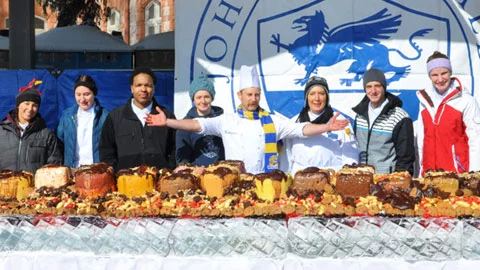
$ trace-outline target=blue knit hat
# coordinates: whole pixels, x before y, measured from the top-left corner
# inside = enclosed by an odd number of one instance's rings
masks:
[[[209,92],[212,97],[212,101],[214,99],[215,95],[215,89],[213,83],[206,75],[202,73],[202,74],[193,80],[190,85],[189,92],[189,93],[191,100],[193,100],[195,93],[201,90],[205,90]]]

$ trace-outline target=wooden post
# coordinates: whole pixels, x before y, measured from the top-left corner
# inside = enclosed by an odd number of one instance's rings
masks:
[[[35,69],[35,40],[34,17],[34,0],[9,0],[9,7],[10,28],[9,35],[9,65],[10,69]]]

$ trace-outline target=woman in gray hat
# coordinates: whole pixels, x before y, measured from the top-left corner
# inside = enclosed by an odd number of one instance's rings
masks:
[[[323,168],[329,168],[337,170],[346,164],[358,163],[358,145],[353,134],[351,126],[349,125],[342,130],[325,132],[321,134],[305,138],[300,138],[288,139],[284,141],[284,148],[286,155],[280,156],[280,165],[282,170],[289,171],[294,175],[299,170],[312,166]],[[329,103],[329,88],[326,79],[322,77],[312,76],[308,81],[304,89],[304,95],[305,101],[304,106],[298,116],[292,118],[296,122],[301,123],[308,122],[316,124],[325,124],[333,117],[334,112]]]

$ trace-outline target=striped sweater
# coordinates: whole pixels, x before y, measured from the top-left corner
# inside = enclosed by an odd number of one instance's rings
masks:
[[[413,175],[413,166],[415,159],[413,124],[407,112],[402,109],[402,101],[397,97],[387,92],[386,97],[389,101],[385,106],[381,113],[371,126],[370,129],[368,113],[369,100],[366,96],[356,107],[352,108],[357,114],[355,119],[354,130],[359,145],[360,155],[360,163],[373,165],[376,169],[376,173],[390,173],[396,171],[408,171]]]

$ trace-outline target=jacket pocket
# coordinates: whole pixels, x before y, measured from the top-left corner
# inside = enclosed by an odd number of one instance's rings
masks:
[[[47,142],[44,140],[36,140],[31,142],[28,146],[26,153],[26,159],[28,162],[35,163],[39,163],[43,165],[44,164],[46,160],[47,146]]]
[[[117,153],[118,155],[124,157],[122,156],[130,155],[135,152],[140,151],[139,144],[140,143],[136,137],[136,136],[135,132],[130,132],[128,133],[121,133],[116,135]]]
[[[116,137],[117,143],[121,144],[122,143],[127,143],[132,142],[135,138],[135,133],[133,132],[129,132],[131,133],[121,133],[116,135]]]

